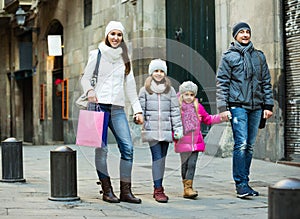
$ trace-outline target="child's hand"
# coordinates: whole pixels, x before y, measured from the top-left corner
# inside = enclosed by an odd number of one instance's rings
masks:
[[[182,130],[180,131],[175,131],[174,136],[175,139],[178,140],[182,138],[183,137],[183,133]]]
[[[138,113],[134,115],[134,120],[135,124],[139,124],[140,125],[144,123],[144,119],[142,114],[140,113]]]

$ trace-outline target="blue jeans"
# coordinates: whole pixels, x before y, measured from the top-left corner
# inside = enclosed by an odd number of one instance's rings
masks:
[[[262,109],[256,110],[249,110],[239,107],[231,107],[230,111],[232,115],[231,123],[234,141],[233,158],[232,171],[233,169],[233,178],[235,182],[236,186],[242,185],[244,184],[248,184],[249,180],[250,169],[252,158],[253,152],[253,148],[256,138],[260,121]]]
[[[124,107],[107,104],[98,104],[102,111],[109,112],[110,114],[109,123],[109,127],[116,139],[121,156],[120,161],[119,167],[120,173],[120,180],[126,182],[131,182],[131,176],[133,160],[133,144],[127,118],[124,109]],[[100,180],[109,176],[107,165],[107,159],[108,149],[107,145],[102,145],[102,148],[95,148],[95,162],[97,173]]]
[[[169,145],[169,142],[162,141],[160,142],[149,142],[149,144],[152,156],[152,175],[154,186],[154,188],[157,188],[162,187],[163,178],[165,170],[165,162]]]

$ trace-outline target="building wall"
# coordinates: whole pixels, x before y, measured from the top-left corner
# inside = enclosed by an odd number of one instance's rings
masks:
[[[0,54],[0,94],[1,92],[0,99],[1,104],[0,111],[0,135],[1,141],[9,137],[11,137],[11,132],[10,125],[11,121],[10,102],[11,98],[10,93],[11,93],[9,84],[10,82],[8,76],[9,71],[10,73],[10,68],[9,64],[11,60],[9,56],[11,43],[9,39],[11,34],[10,29],[6,26],[5,28],[1,28],[0,31],[0,39],[1,37],[0,46],[2,51]]]
[[[74,143],[78,114],[78,109],[74,106],[74,102],[81,92],[78,81],[87,61],[89,51],[96,48],[103,38],[106,25],[110,20],[118,20],[122,22],[126,29],[125,39],[131,56],[138,89],[141,87],[147,74],[147,67],[150,59],[158,57],[165,58],[166,54],[166,45],[159,39],[166,38],[166,16],[165,1],[155,0],[141,0],[133,1],[107,0],[93,1],[93,8],[92,25],[84,27],[83,22],[83,0],[53,0],[51,1],[41,1],[34,9],[36,13],[35,25],[41,29],[39,34],[33,33],[33,60],[38,62],[36,73],[33,77],[33,104],[34,144],[52,144],[52,92],[53,86],[52,81],[53,57],[48,57],[47,35],[53,21],[58,20],[63,25],[63,38],[64,50],[63,55],[64,77],[69,79],[70,104],[69,109],[69,119],[64,121],[64,143]],[[255,47],[262,50],[266,55],[272,77],[275,99],[274,116],[268,121],[267,128],[260,131],[255,150],[255,157],[273,160],[281,159],[284,155],[283,116],[284,95],[282,81],[283,72],[282,27],[281,21],[282,15],[281,1],[272,0],[258,1],[232,0],[215,0],[216,10],[216,41],[217,67],[221,56],[232,40],[231,33],[231,28],[234,23],[242,20],[249,23],[252,29],[252,40]],[[21,122],[22,112],[16,110],[16,102],[13,107],[14,114],[10,116],[10,98],[9,93],[5,96],[0,97],[5,106],[0,109],[1,137],[9,137],[11,132],[16,136],[22,138]],[[207,138],[208,143],[213,145],[213,153],[222,156],[231,156],[232,138],[229,125],[223,124],[212,128],[210,132],[213,138]],[[17,64],[17,54],[16,39],[1,29],[0,34],[1,38],[0,45],[12,58]],[[1,54],[0,60],[1,66],[7,66],[0,69],[0,88],[2,92],[9,91],[7,71],[14,71],[12,63],[8,56]],[[41,83],[46,85],[45,103],[46,103],[45,119],[41,122],[39,109],[40,103],[39,87]],[[15,91],[14,103],[21,98],[21,94]],[[13,115],[12,124],[15,130],[10,130],[10,119]],[[216,138],[216,133],[220,134],[220,138]]]
[[[92,22],[90,26],[84,27],[83,0],[63,1],[54,0],[41,4],[38,9],[38,20],[40,28],[40,34],[37,40],[36,47],[40,56],[38,71],[38,75],[35,80],[35,86],[39,88],[39,84],[43,83],[47,84],[46,105],[46,119],[43,121],[39,121],[39,113],[35,113],[35,126],[36,126],[34,143],[40,143],[44,144],[51,143],[52,133],[52,110],[51,93],[53,88],[51,76],[52,65],[51,60],[47,54],[47,32],[53,20],[57,20],[63,25],[64,50],[63,54],[64,72],[64,78],[69,78],[69,119],[64,121],[64,143],[74,143],[77,124],[77,120],[79,111],[73,103],[81,93],[79,82],[80,75],[83,71],[88,59],[89,51],[98,47],[98,45],[104,38],[105,27],[110,20],[116,20],[121,21],[126,30],[125,38],[132,60],[135,75],[144,74],[146,70],[144,66],[149,63],[149,57],[155,56],[157,52],[155,49],[164,45],[158,45],[156,40],[145,41],[143,37],[165,37],[165,18],[164,1],[154,0],[156,1],[139,1],[134,5],[131,0],[124,3],[118,0],[102,1],[93,1],[93,11]],[[144,80],[143,77],[137,77],[138,90],[142,85]],[[38,106],[40,96],[36,94],[35,99],[36,106]],[[160,55],[161,58],[165,57],[165,48]]]

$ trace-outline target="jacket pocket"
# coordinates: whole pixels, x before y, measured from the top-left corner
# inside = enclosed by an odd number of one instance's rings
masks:
[[[241,90],[238,85],[238,84],[233,83],[231,87],[230,88],[230,95],[229,102],[233,102],[240,101],[242,98],[242,94]]]

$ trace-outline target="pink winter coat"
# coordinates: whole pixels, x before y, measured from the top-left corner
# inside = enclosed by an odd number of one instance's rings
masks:
[[[201,130],[201,124],[202,122],[207,125],[216,124],[221,122],[220,117],[219,115],[212,115],[208,114],[203,106],[199,103],[198,112],[198,113],[200,117],[200,121],[198,126],[195,131],[192,131],[183,136],[180,140],[175,140],[174,143],[175,152],[178,153],[186,152],[201,151],[205,151],[205,144]],[[183,110],[182,112],[181,111],[182,115],[184,114]]]

